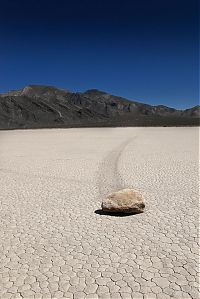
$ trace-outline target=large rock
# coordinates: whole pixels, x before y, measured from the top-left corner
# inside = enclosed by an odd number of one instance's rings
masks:
[[[125,189],[118,191],[111,194],[106,197],[102,202],[102,210],[106,212],[115,213],[125,213],[129,214],[134,213],[140,213],[144,211],[145,205],[144,199],[142,195],[137,191],[133,189]]]

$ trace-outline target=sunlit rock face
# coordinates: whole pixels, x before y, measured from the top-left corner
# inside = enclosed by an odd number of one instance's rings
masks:
[[[138,213],[142,213],[144,210],[145,206],[145,202],[143,197],[141,193],[133,189],[122,189],[122,190],[112,193],[105,198],[102,202],[102,210],[106,212],[115,213],[123,213],[127,214]]]

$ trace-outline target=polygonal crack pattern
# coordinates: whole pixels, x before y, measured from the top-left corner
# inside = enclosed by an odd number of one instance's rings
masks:
[[[197,163],[198,147],[197,128],[112,128],[108,129],[83,129],[20,131],[0,132],[1,142],[0,155],[1,159],[0,194],[0,233],[1,237],[0,252],[0,298],[64,298],[77,299],[86,298],[163,299],[174,298],[195,299],[199,298],[198,237],[198,174]],[[93,213],[100,207],[102,196],[123,187],[135,188],[142,192],[146,200],[146,208],[144,214],[121,217]]]

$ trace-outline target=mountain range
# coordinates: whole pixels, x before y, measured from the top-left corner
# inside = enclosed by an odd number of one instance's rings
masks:
[[[71,92],[68,90],[60,89],[50,86],[34,85],[30,85],[22,89],[8,92],[0,95],[0,129],[40,128],[73,127],[132,126],[194,126],[199,125],[200,106],[196,106],[185,110],[179,110],[162,105],[153,106],[135,101],[128,100],[124,98],[112,95],[108,93],[94,89],[88,90],[84,92]]]

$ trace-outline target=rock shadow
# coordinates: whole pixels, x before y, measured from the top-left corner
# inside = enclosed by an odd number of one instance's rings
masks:
[[[106,212],[101,209],[98,209],[97,211],[96,209],[94,213],[100,215],[106,216],[121,217],[126,217],[135,215],[140,214],[143,212],[139,212],[127,213],[128,214],[124,213],[119,213],[121,212],[116,213]]]

